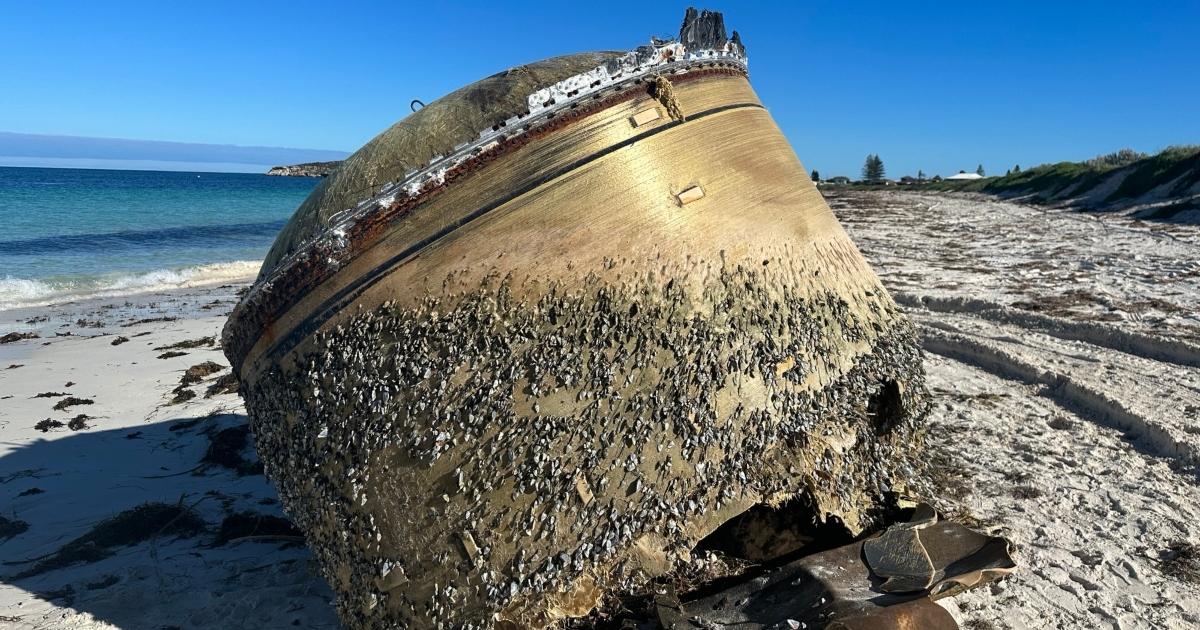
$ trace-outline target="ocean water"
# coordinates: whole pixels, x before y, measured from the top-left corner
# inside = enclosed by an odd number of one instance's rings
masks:
[[[0,309],[58,302],[81,297],[122,294],[224,280],[254,274],[279,230],[319,180],[244,174],[0,167]]]

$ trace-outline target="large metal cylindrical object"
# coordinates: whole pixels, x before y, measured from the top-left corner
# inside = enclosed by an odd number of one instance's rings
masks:
[[[538,627],[592,610],[608,594],[671,572],[697,541],[751,506],[804,496],[823,517],[841,519],[852,532],[863,529],[894,488],[894,465],[915,442],[924,398],[919,352],[911,327],[840,226],[748,81],[743,64],[719,59],[676,65],[606,88],[481,147],[432,184],[387,196],[397,180],[446,147],[520,112],[522,97],[615,57],[602,54],[563,58],[503,73],[433,103],[367,145],[316,191],[282,235],[258,282],[234,312],[225,332],[226,349],[239,372],[259,453],[290,514],[302,528],[338,598],[343,619],[354,628],[489,626]]]

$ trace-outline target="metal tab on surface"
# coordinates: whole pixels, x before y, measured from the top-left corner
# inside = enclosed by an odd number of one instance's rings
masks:
[[[683,191],[676,196],[681,205],[686,205],[702,198],[705,196],[704,190],[699,186],[693,186]]]
[[[629,119],[634,127],[639,127],[654,121],[660,119],[661,115],[658,109],[653,107],[638,112]]]

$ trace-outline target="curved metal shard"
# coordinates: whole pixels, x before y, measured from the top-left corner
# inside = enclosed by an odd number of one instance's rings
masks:
[[[734,627],[747,630],[801,628],[821,628],[849,630],[953,630],[959,627],[951,615],[932,601],[1003,577],[1014,569],[1010,545],[1004,539],[986,536],[950,521],[939,521],[930,506],[921,505],[913,522],[895,525],[874,537],[796,560],[709,596],[677,605],[679,623],[661,623],[665,628]]]

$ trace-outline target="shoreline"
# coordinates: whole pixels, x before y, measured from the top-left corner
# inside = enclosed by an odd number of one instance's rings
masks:
[[[110,284],[76,294],[66,292],[59,295],[50,294],[45,300],[34,299],[28,302],[0,303],[0,328],[14,318],[10,314],[16,314],[16,318],[37,316],[32,312],[38,309],[51,309],[75,305],[85,309],[89,303],[100,302],[140,300],[146,296],[157,295],[185,294],[190,291],[207,289],[224,285],[249,286],[256,278],[262,261],[239,260],[188,266],[176,269],[164,269],[141,273],[132,273],[115,276]],[[7,278],[0,280],[0,288],[6,283],[40,284],[49,288],[44,280]]]

